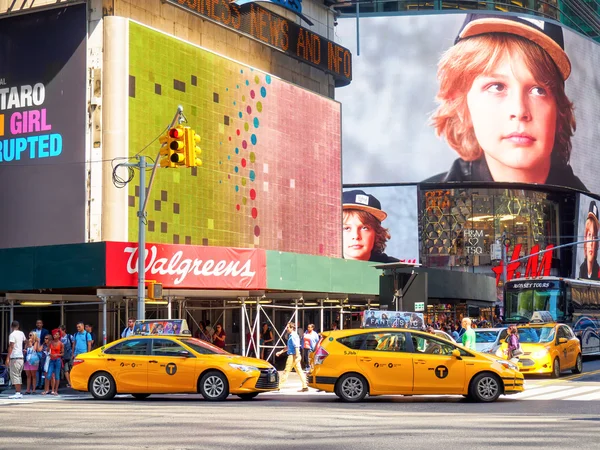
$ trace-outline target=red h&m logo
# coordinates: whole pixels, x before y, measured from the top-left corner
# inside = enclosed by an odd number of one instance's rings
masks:
[[[525,277],[549,276],[550,274],[552,258],[552,250],[555,245],[548,245],[545,252],[542,254],[541,263],[539,257],[540,248],[538,244],[531,248],[530,255],[534,255],[528,258],[525,270]],[[507,281],[514,279],[521,278],[522,275],[520,271],[517,271],[521,265],[521,261],[514,261],[519,259],[522,246],[522,244],[516,244],[513,250],[511,259],[507,265]],[[499,265],[491,269],[496,275],[496,284],[499,284],[502,273],[504,261],[501,261]]]

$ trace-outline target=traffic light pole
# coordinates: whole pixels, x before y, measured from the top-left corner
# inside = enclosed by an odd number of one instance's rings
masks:
[[[137,320],[145,320],[145,262],[146,222],[146,214],[145,209],[147,198],[150,192],[150,186],[146,194],[146,171],[147,165],[145,156],[139,156],[139,161],[138,165],[140,174],[139,201],[140,208],[137,214],[138,216],[138,284],[137,307]],[[154,163],[154,171],[158,164]]]
[[[153,165],[148,165],[145,156],[141,155],[137,157],[139,161],[136,163],[124,163],[123,166],[138,168],[140,173],[139,192],[139,209],[137,213],[138,219],[138,268],[137,311],[137,320],[145,320],[145,265],[146,253],[145,249],[146,239],[146,208],[148,199],[150,195],[157,167],[160,154],[160,148]],[[169,127],[170,129],[182,117],[183,111],[183,107],[179,105],[177,111]],[[149,185],[146,191],[146,170],[152,166],[152,172]]]

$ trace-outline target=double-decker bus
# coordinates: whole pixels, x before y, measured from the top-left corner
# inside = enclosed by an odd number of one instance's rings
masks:
[[[580,340],[583,355],[600,355],[600,282],[553,277],[539,277],[537,278],[523,278],[507,282],[504,291],[504,319],[506,323],[520,323],[529,322],[536,311],[547,311],[551,314],[554,321],[569,324]]]

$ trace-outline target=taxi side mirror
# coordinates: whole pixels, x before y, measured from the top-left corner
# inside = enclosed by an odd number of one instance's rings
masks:
[[[460,351],[458,349],[454,349],[452,352],[452,356],[460,360],[462,359]]]
[[[558,339],[558,343],[560,344],[564,344],[568,342],[568,339],[566,338],[562,337]]]

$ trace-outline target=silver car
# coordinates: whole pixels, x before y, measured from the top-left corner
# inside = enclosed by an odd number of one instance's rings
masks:
[[[474,329],[476,341],[476,351],[484,353],[490,353],[494,354],[502,344],[507,335],[507,328],[477,328]]]

